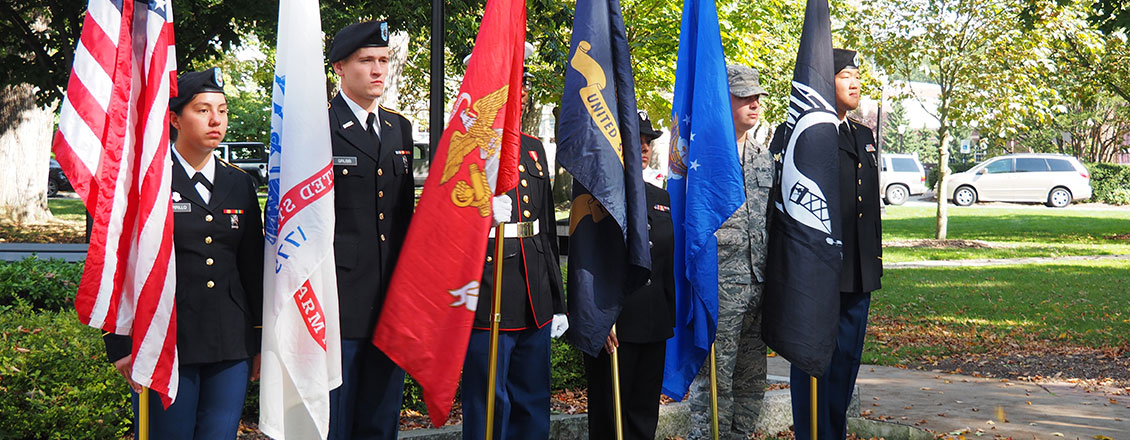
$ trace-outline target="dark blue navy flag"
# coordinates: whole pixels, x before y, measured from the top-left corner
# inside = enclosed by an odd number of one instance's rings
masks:
[[[763,337],[767,345],[797,367],[813,376],[821,377],[829,365],[836,340],[839,306],[839,277],[841,266],[840,200],[838,196],[838,118],[836,113],[832,45],[828,7],[828,0],[808,0],[795,69],[789,109],[781,143],[773,147],[778,161],[778,177],[771,194],[772,200],[766,283],[763,304]]]
[[[670,194],[675,243],[673,266],[676,291],[676,325],[674,338],[668,339],[662,391],[673,399],[682,399],[709,352],[716,333],[718,309],[718,279],[717,242],[713,234],[745,201],[742,173],[738,159],[725,60],[722,48],[715,0],[684,0],[672,114],[672,144],[669,161],[671,172],[667,185]]]
[[[562,102],[557,159],[574,177],[571,216],[567,285],[570,320],[569,340],[582,351],[594,357],[598,355],[620,312],[624,295],[642,286],[650,275],[651,264],[648,243],[646,208],[634,83],[625,31],[618,0],[578,0]]]

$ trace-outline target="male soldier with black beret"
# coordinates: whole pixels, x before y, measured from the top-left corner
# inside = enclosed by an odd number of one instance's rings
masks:
[[[328,59],[340,79],[341,91],[329,103],[329,113],[334,169],[336,218],[334,244],[339,300],[342,349],[342,386],[331,392],[330,439],[393,439],[397,436],[405,372],[370,342],[400,250],[405,238],[414,207],[414,184],[411,165],[412,135],[411,123],[403,116],[377,104],[387,82],[389,55],[387,22],[372,21],[348,25],[336,34],[329,49]]]

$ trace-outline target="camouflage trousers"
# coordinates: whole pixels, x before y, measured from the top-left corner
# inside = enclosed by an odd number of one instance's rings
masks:
[[[715,346],[717,373],[718,411],[720,439],[748,439],[755,431],[766,387],[766,346],[761,337],[761,308],[764,284],[737,284],[721,283],[719,287],[719,315]],[[691,414],[691,424],[688,440],[712,438],[710,363],[708,358],[691,385],[689,398]]]

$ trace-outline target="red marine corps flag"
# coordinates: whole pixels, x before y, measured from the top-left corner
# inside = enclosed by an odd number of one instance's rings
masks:
[[[448,417],[461,372],[475,310],[478,305],[488,231],[491,226],[492,198],[516,186],[519,143],[520,103],[526,23],[524,0],[488,0],[470,62],[448,123],[440,142],[390,285],[389,291],[372,342],[421,384],[431,421],[439,427]]]
[[[166,2],[142,3],[118,0],[90,0],[87,9],[52,148],[57,159],[93,218],[89,248],[75,303],[80,322],[113,333],[132,336],[132,380],[159,393],[166,409],[176,397],[178,382],[176,340],[175,281],[169,135],[169,96],[175,96],[175,60],[171,6]]]

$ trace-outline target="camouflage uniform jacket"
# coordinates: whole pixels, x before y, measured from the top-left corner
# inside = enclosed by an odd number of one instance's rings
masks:
[[[744,182],[746,201],[715,233],[718,243],[719,282],[741,284],[762,283],[765,279],[764,275],[767,245],[766,213],[772,181],[773,162],[767,147],[755,139],[752,133],[747,135],[744,144],[744,154],[741,160]]]

